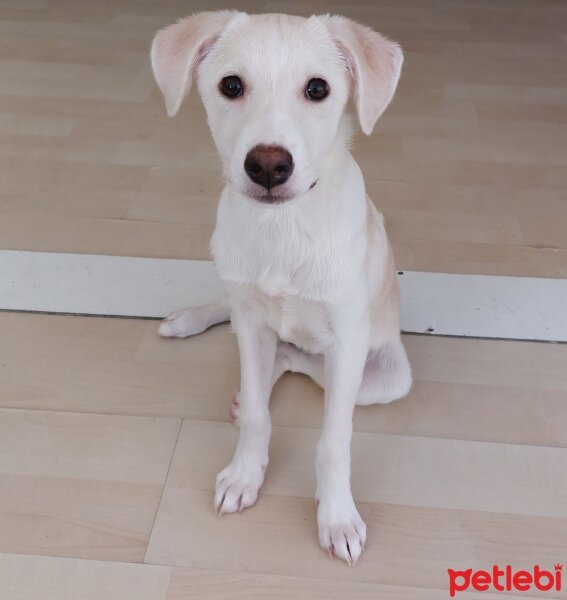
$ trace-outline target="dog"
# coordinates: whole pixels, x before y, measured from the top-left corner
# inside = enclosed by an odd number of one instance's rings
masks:
[[[227,297],[214,305],[191,308],[170,315],[160,326],[160,335],[183,337],[199,333],[212,325],[230,320],[237,337],[241,366],[241,387],[231,411],[240,424],[239,440],[231,463],[217,475],[214,502],[218,514],[238,512],[255,504],[266,471],[271,428],[269,401],[272,386],[285,371],[307,374],[324,389],[324,421],[316,452],[317,518],[320,544],[324,550],[354,566],[366,544],[366,527],[355,505],[350,486],[350,449],[354,406],[390,402],[408,394],[412,380],[410,365],[400,336],[399,293],[393,257],[382,217],[366,194],[362,172],[348,149],[353,125],[344,108],[352,95],[362,130],[368,136],[395,93],[403,61],[402,48],[378,33],[343,17],[326,15],[307,18],[279,14],[251,15],[236,10],[198,13],[158,32],[152,42],[151,65],[170,117],[176,115],[195,78],[222,165],[226,186],[221,194],[211,248],[216,268],[226,285]]]

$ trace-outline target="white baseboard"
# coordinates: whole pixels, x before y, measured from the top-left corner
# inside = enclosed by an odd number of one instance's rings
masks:
[[[215,300],[224,295],[223,286],[210,261],[162,259],[0,250],[0,309],[7,310],[159,318],[174,310]],[[567,342],[567,280],[554,279],[414,272],[406,271],[398,275],[402,293],[402,330],[412,333]]]

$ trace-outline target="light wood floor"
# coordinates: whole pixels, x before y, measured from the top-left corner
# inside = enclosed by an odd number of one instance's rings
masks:
[[[321,390],[304,377],[287,375],[277,386],[272,401],[274,430],[267,478],[258,505],[243,514],[217,518],[212,507],[214,475],[230,459],[238,433],[228,416],[230,394],[238,385],[238,357],[235,341],[227,326],[218,327],[192,340],[159,339],[154,321],[0,313],[0,329],[6,342],[0,349],[0,441],[0,566],[2,599],[157,599],[258,597],[283,598],[445,598],[447,568],[487,567],[495,563],[518,565],[551,565],[565,557],[567,529],[567,345],[407,336],[405,341],[415,372],[416,384],[408,399],[390,405],[356,410],[353,449],[353,490],[371,534],[368,549],[355,570],[327,558],[316,541],[313,458],[322,412]]]
[[[356,409],[353,448],[353,491],[369,530],[368,547],[356,570],[326,558],[317,543],[314,502],[314,450],[322,415],[321,391],[304,377],[287,375],[277,386],[272,399],[273,435],[270,466],[258,505],[240,515],[217,518],[212,507],[213,478],[231,457],[237,433],[228,416],[230,397],[238,387],[238,354],[233,334],[223,325],[191,340],[159,339],[154,321],[0,313],[0,600],[162,600],[256,598],[298,599],[439,600],[447,597],[447,569],[512,564],[516,569],[567,561],[567,345],[405,336],[416,382],[409,398],[391,405]],[[400,269],[452,272],[567,277],[567,5],[556,0],[359,0],[347,3],[242,0],[237,6],[251,11],[340,12],[371,25],[403,43],[407,62],[398,95],[371,138],[357,137],[356,154],[366,174],[370,193],[385,212]],[[176,120],[168,120],[148,67],[148,48],[154,30],[195,10],[232,4],[189,0],[0,0],[0,248],[206,259],[219,185],[217,161],[198,101],[193,95]]]

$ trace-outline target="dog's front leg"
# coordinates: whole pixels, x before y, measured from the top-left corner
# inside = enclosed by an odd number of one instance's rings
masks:
[[[268,463],[268,449],[271,430],[271,423],[268,405],[278,336],[246,308],[233,307],[232,324],[237,336],[241,366],[240,414],[240,431],[238,444],[232,461],[217,477],[214,502],[218,514],[240,511],[251,506],[256,502],[258,491],[263,481],[264,473]]]
[[[362,553],[366,539],[366,527],[357,510],[352,496],[350,484],[350,447],[352,435],[352,421],[354,405],[360,388],[367,355],[367,338],[364,327],[359,326],[352,329],[348,328],[338,333],[337,341],[325,354],[325,411],[323,427],[317,449],[316,466],[318,511],[317,516],[320,544],[332,556],[333,554],[346,561],[350,566],[354,565]]]

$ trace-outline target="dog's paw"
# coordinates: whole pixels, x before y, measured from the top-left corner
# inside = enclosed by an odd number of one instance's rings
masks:
[[[352,500],[342,507],[336,503],[319,502],[317,517],[320,546],[328,552],[330,558],[336,556],[344,561],[351,567],[355,565],[363,552],[366,541],[366,526],[359,514]]]
[[[235,458],[234,461],[219,473],[216,480],[216,488],[214,500],[214,505],[218,514],[240,512],[245,509],[254,505],[257,499],[259,489],[263,482],[266,465],[262,466],[261,463],[252,464],[248,461],[245,462]]]
[[[233,422],[237,425],[239,424],[240,406],[239,391],[233,395],[230,410],[230,416]]]
[[[180,337],[178,338],[188,337],[200,333],[206,329],[206,325],[198,308],[190,308],[175,312],[167,316],[161,323],[158,330],[159,335],[166,337]]]

